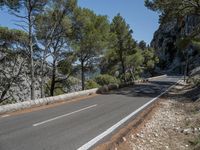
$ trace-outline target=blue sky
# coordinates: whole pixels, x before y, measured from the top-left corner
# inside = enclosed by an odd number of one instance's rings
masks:
[[[124,17],[126,21],[134,31],[133,35],[134,39],[138,41],[143,40],[147,42],[148,44],[152,40],[153,34],[157,29],[159,25],[158,22],[158,14],[155,13],[147,9],[144,5],[144,1],[142,0],[125,0],[127,1],[119,0],[78,0],[78,4],[82,7],[85,7],[91,9],[98,14],[107,15],[110,21],[111,21],[114,16],[118,13],[119,13]],[[13,18],[15,17],[9,15],[6,10],[0,10],[0,25],[2,26],[6,26],[10,28],[16,28],[16,26],[14,25],[16,18]]]
[[[143,40],[147,42],[148,44],[152,40],[154,32],[158,29],[159,24],[158,23],[158,16],[159,15],[154,12],[147,9],[144,5],[144,0],[79,0],[79,5],[83,7],[89,8],[93,10],[98,14],[108,15],[110,21],[117,13],[119,13],[124,17],[126,21],[134,31],[133,36],[137,41]]]

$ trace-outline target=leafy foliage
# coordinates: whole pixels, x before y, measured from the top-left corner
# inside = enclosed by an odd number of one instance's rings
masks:
[[[94,81],[95,79],[96,83],[102,86],[112,84],[119,84],[120,82],[117,78],[107,74],[103,74],[105,75],[100,75],[96,77],[95,77]]]
[[[132,51],[135,46],[135,42],[132,38],[132,32],[133,32],[130,28],[128,24],[126,23],[125,19],[122,18],[120,14],[118,14],[118,15],[114,17],[110,27],[111,29],[111,33],[114,34],[114,43],[112,47],[111,48],[111,52],[108,52],[113,54],[112,59],[117,61],[120,62],[120,68],[118,69],[120,73],[122,76],[123,80],[125,80],[125,76],[126,68],[125,63],[126,55]]]
[[[87,89],[91,89],[100,87],[99,83],[98,85],[94,80],[89,80],[87,81],[86,82],[86,86],[85,84],[86,88]]]
[[[0,25],[0,38],[1,36],[0,41],[1,43],[0,44],[3,45],[3,44],[6,45],[6,44],[8,45],[9,43],[16,42],[26,44],[24,45],[28,44],[28,40],[27,42],[28,37],[27,33],[24,32],[24,31],[13,29],[9,29],[6,27],[1,27]]]
[[[160,13],[160,19],[161,23],[164,22],[166,22],[175,18],[181,19],[187,15],[191,15],[192,14],[196,15],[200,15],[200,1],[198,0],[163,0],[145,0],[145,6],[154,11],[156,11]]]
[[[107,38],[109,31],[109,24],[106,16],[103,16],[97,15],[92,11],[88,9],[85,9],[77,8],[75,12],[75,14],[73,24],[74,37],[75,39],[73,42],[75,51],[74,52],[78,60],[81,64],[81,70],[82,88],[84,91],[85,85],[84,86],[85,78],[85,72],[87,68],[88,67],[92,66],[95,61],[97,61],[98,56],[102,54],[103,53],[103,49],[106,47],[107,43]]]
[[[148,47],[147,46],[146,42],[142,40],[142,42],[141,40],[138,44],[138,47],[143,50],[144,50]]]
[[[145,50],[143,55],[144,55],[145,60],[144,61],[144,67],[148,69],[149,71],[149,69],[153,69],[155,66],[155,64],[159,63],[159,61],[158,57],[155,56],[155,52],[154,49],[150,48],[149,48]]]

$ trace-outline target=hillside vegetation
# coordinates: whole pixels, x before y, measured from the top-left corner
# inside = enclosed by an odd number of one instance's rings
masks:
[[[10,29],[6,27],[0,27],[0,103],[13,103],[17,101],[23,101],[57,95],[73,91],[77,91],[100,86],[106,84],[116,82],[122,82],[132,81],[141,77],[153,76],[155,66],[159,61],[155,54],[155,50],[149,46],[143,41],[137,43],[132,36],[133,31],[123,17],[118,13],[109,23],[107,16],[98,15],[89,9],[79,7],[76,0],[58,0],[54,1],[48,0],[8,0],[6,1],[2,0],[0,4],[1,9],[9,12],[17,18],[16,24],[20,27],[17,29]]]

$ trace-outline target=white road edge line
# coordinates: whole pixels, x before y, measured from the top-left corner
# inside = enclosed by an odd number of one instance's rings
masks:
[[[121,120],[115,124],[99,135],[91,140],[85,144],[83,145],[79,148],[76,150],[87,150],[93,146],[98,142],[111,133],[115,130],[120,126],[130,119],[132,117],[142,110],[146,107],[152,103],[160,97],[166,93],[172,88],[179,83],[181,79],[177,81],[173,86],[169,87],[166,91],[162,93],[158,96],[154,98],[150,101],[144,105],[139,108],[135,111],[130,114],[126,117]]]
[[[33,127],[37,126],[50,122],[64,117],[77,113],[83,111],[97,106],[97,104],[94,105],[93,105],[80,109],[66,114],[56,117],[55,117],[51,119],[46,120],[32,125],[35,126]]]

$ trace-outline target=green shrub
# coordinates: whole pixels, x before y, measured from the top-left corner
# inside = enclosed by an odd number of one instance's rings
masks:
[[[54,87],[56,87],[54,91],[54,96],[56,96],[60,95],[65,94],[64,90],[62,89],[64,89],[62,84],[60,83],[56,83],[56,86]],[[44,87],[45,92],[45,96],[50,96],[50,89],[51,85],[51,81],[50,79]]]
[[[195,81],[195,85],[200,86],[200,79],[196,79]]]
[[[120,82],[116,77],[106,74],[102,75],[100,75],[96,77],[95,77],[94,81],[95,79],[96,83],[102,86],[112,84],[119,84]]]
[[[13,104],[18,102],[14,99],[8,99],[0,103],[0,107],[2,105]]]
[[[63,87],[58,87],[60,88],[56,88],[54,91],[54,96],[56,96],[60,95],[65,94],[65,90],[64,92]]]
[[[191,77],[187,79],[187,82],[194,85],[199,86],[200,86],[200,76],[196,75],[198,76]]]
[[[97,90],[98,95],[99,94],[103,94],[108,92],[109,90],[108,86],[106,85],[101,87]]]
[[[85,85],[86,89],[91,89],[100,87],[99,83],[98,85],[94,80],[90,80],[86,81],[86,84]]]

